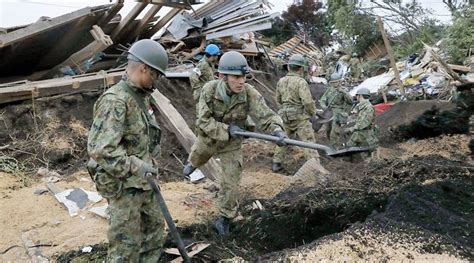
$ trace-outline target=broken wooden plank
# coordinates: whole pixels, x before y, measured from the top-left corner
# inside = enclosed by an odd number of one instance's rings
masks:
[[[457,80],[461,82],[461,83],[465,83],[467,82],[466,80],[461,78],[458,74],[451,69],[448,65],[436,52],[433,48],[428,45],[424,43],[423,43],[426,49],[430,52],[433,57],[441,66],[454,80]]]
[[[123,8],[124,4],[124,0],[117,0],[115,4],[104,14],[98,22],[97,24],[101,27],[102,27],[106,26],[109,21],[113,19],[118,12]]]
[[[188,153],[190,153],[192,146],[196,140],[196,136],[188,126],[184,119],[181,115],[171,103],[169,99],[157,90],[155,90],[152,94],[157,103],[160,112],[163,117],[165,122],[171,127],[171,131],[175,134],[177,138]],[[220,166],[217,163],[215,159],[211,158],[206,164],[199,168],[206,176],[208,178],[215,182],[218,176],[221,172]]]
[[[137,0],[137,2],[142,2],[151,4],[164,6],[182,9],[190,10],[191,8],[190,4],[193,4],[186,1],[178,1],[160,0]]]
[[[70,13],[54,18],[50,20],[37,22],[32,24],[27,27],[20,29],[14,31],[10,33],[4,35],[0,35],[0,48],[11,45],[18,42],[30,37],[59,26],[69,23],[73,21],[81,18],[91,13],[94,8],[88,7],[77,10],[77,11]]]
[[[150,38],[155,34],[164,26],[175,16],[181,11],[181,8],[174,8],[171,10],[162,18],[147,32],[144,35],[145,38]]]
[[[391,45],[388,38],[387,34],[384,28],[384,25],[380,16],[377,16],[377,23],[380,31],[387,51],[389,55],[391,66],[395,74],[395,78],[397,82],[400,91],[403,97],[404,95],[405,97],[405,90],[402,82],[400,76],[396,63]]]
[[[81,68],[82,63],[96,54],[103,51],[107,48],[113,44],[113,42],[109,36],[105,34],[102,30],[98,25],[94,25],[90,32],[95,40],[91,43],[79,51],[73,54],[67,59],[61,63],[56,66],[45,74],[42,78],[50,78],[54,76],[62,67],[70,66],[71,68],[76,67],[80,70],[81,74],[86,72]]]
[[[196,244],[192,244],[186,248],[188,251],[188,256],[191,258],[199,253],[211,245],[208,243],[194,243]],[[165,253],[180,256],[178,249],[174,248],[167,248],[169,249],[165,249]],[[183,258],[181,257],[179,257],[169,262],[174,263],[183,262]],[[189,251],[189,247],[191,248]]]
[[[112,32],[111,35],[110,33],[112,39],[116,42],[120,37],[123,32],[130,23],[132,21],[140,14],[147,5],[147,3],[137,3],[133,8],[127,15]]]
[[[163,5],[153,5],[144,16],[140,21],[138,25],[133,31],[130,35],[131,35],[134,37],[141,34],[145,29],[147,29],[148,24],[152,21],[155,15],[162,9]]]
[[[452,70],[459,71],[465,73],[467,73],[471,71],[471,68],[467,66],[458,65],[452,64],[447,64]]]
[[[124,74],[124,70],[118,70],[120,71],[101,72],[93,74],[80,75],[75,77],[66,77],[58,79],[53,79],[41,81],[29,82],[25,84],[12,86],[3,88],[0,89],[0,104],[42,97],[50,96],[72,92],[97,90],[102,88],[106,88],[119,82]]]

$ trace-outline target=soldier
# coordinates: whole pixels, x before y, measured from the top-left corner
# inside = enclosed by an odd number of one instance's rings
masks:
[[[219,79],[206,83],[202,90],[198,105],[198,114],[196,123],[197,139],[193,146],[187,163],[183,171],[185,177],[189,176],[196,168],[205,164],[212,156],[216,156],[220,161],[223,173],[219,177],[220,190],[218,196],[218,205],[220,217],[215,223],[216,229],[220,235],[227,235],[229,231],[229,222],[237,215],[238,203],[238,187],[240,182],[243,165],[241,146],[243,139],[234,133],[243,129],[249,115],[265,130],[280,138],[280,144],[284,145],[283,139],[288,138],[282,129],[283,125],[281,118],[266,105],[264,99],[254,87],[245,83],[249,68],[245,57],[238,52],[232,51],[224,54],[220,60],[218,68]]]
[[[378,139],[375,132],[375,109],[371,104],[369,100],[370,96],[370,91],[366,88],[361,88],[356,91],[356,96],[358,103],[352,112],[355,114],[355,125],[349,128],[345,128],[345,132],[351,135],[349,140],[347,144],[348,146],[367,147],[373,148],[375,149],[378,145]]]
[[[220,54],[220,50],[218,46],[214,44],[209,44],[206,48],[204,57],[201,59],[191,74],[190,79],[191,86],[193,90],[193,97],[196,103],[198,103],[201,90],[205,83],[215,79],[214,74],[213,65],[218,62],[218,57]]]
[[[324,111],[328,108],[333,112],[333,118],[329,135],[330,144],[335,148],[341,148],[345,141],[344,136],[344,132],[341,125],[344,124],[348,116],[348,114],[352,106],[352,99],[350,95],[346,92],[342,86],[342,80],[344,79],[344,75],[341,69],[339,64],[337,64],[334,73],[332,73],[330,79],[329,86],[323,95],[320,100],[320,104]]]
[[[154,199],[154,193],[146,181],[145,174],[159,175],[155,162],[159,156],[160,130],[155,118],[156,104],[150,95],[154,83],[159,75],[164,75],[168,64],[168,57],[163,47],[153,40],[145,39],[134,43],[128,53],[128,65],[124,77],[120,82],[109,89],[99,98],[94,107],[94,116],[88,139],[88,152],[91,159],[88,164],[88,168],[100,194],[106,198],[109,204],[108,209],[110,215],[108,233],[109,247],[108,251],[107,262],[158,262],[165,237],[164,219],[158,204]]]
[[[353,53],[352,56],[353,57],[349,60],[350,70],[351,77],[356,81],[358,81],[360,78],[362,74],[362,68],[360,60],[357,53]]]
[[[288,62],[289,73],[278,81],[276,91],[276,100],[281,106],[279,114],[283,121],[285,133],[291,138],[297,138],[302,141],[315,142],[314,133],[310,122],[310,118],[315,115],[316,111],[315,103],[311,95],[308,84],[303,77],[305,69],[306,58],[299,54],[291,56]],[[283,169],[282,161],[286,158],[287,146],[276,146],[272,164],[272,171],[277,172]],[[319,163],[319,156],[318,151],[304,148],[304,154],[306,159],[315,158]]]

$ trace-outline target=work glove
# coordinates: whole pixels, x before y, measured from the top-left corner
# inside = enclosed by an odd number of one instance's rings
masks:
[[[311,124],[313,124],[320,118],[316,115],[313,115],[309,120]]]
[[[149,175],[150,174],[154,176],[157,176],[158,174],[158,169],[156,168],[151,164],[147,162],[142,162],[139,167],[137,173],[138,171],[138,175],[145,177]]]
[[[235,138],[239,136],[240,135],[235,134],[235,132],[243,132],[245,131],[238,126],[234,124],[230,124],[228,127],[228,131],[231,138]]]
[[[183,175],[186,180],[190,180],[190,176],[194,171],[197,168],[193,166],[192,165],[189,161],[184,167],[183,170]]]
[[[288,137],[284,131],[279,129],[274,131],[273,131],[271,135],[278,137],[280,139],[275,143],[279,146],[284,146],[288,145],[284,142],[284,139],[288,138]]]

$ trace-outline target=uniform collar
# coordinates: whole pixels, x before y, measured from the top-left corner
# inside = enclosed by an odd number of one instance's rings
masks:
[[[244,90],[243,91],[239,93],[235,93],[231,96],[230,97],[230,105],[233,105],[242,102],[246,102],[247,100],[247,94],[246,85],[248,84],[244,84],[245,86]],[[222,96],[219,91],[220,86],[223,84],[227,93],[227,95],[230,90],[230,89],[225,81],[221,79],[220,78],[217,84],[217,88],[215,90],[214,97],[218,100],[225,102],[225,100]]]
[[[293,72],[289,72],[286,76],[296,76],[301,77],[301,75]]]

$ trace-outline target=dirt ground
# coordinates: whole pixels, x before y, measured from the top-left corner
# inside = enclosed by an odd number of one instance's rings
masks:
[[[180,172],[187,155],[173,134],[163,124],[163,159],[161,165],[161,187],[171,213],[186,241],[195,240],[207,242],[212,245],[200,254],[196,262],[213,262],[226,259],[237,261],[241,259],[265,262],[366,261],[426,261],[449,262],[474,260],[473,251],[474,184],[472,174],[474,164],[467,145],[470,138],[466,134],[444,135],[423,139],[393,137],[393,132],[401,125],[407,125],[420,114],[434,105],[442,109],[451,109],[454,105],[434,102],[405,102],[395,106],[378,118],[383,143],[375,161],[354,163],[347,159],[334,159],[322,156],[321,163],[331,174],[323,176],[317,173],[305,178],[291,177],[303,162],[301,149],[293,149],[286,160],[283,175],[271,172],[271,162],[274,149],[274,144],[249,139],[244,142],[244,171],[240,189],[240,214],[232,224],[232,234],[224,238],[217,236],[211,225],[218,214],[215,207],[217,193],[209,181],[193,184],[182,181]],[[0,109],[0,169],[0,227],[3,237],[0,241],[0,261],[29,259],[25,249],[25,236],[32,241],[35,250],[50,259],[62,262],[86,262],[103,260],[107,247],[106,220],[86,211],[74,217],[48,192],[38,195],[34,191],[45,188],[45,176],[37,175],[38,169],[43,167],[58,173],[57,187],[64,189],[80,187],[94,192],[94,186],[84,168],[87,157],[85,152],[88,128],[91,123],[92,107],[98,92],[38,100],[33,106],[30,102],[8,105]],[[194,113],[189,85],[183,81],[166,80],[160,89],[169,98],[192,128]],[[252,82],[266,98],[269,105],[275,107],[272,88],[274,79],[267,77]],[[316,136],[319,144],[328,142],[322,129]],[[169,235],[165,246],[176,247]],[[94,247],[91,253],[80,252],[86,246]],[[163,262],[174,258],[166,255]],[[257,208],[256,199],[264,209]],[[95,206],[104,204],[104,200]]]

